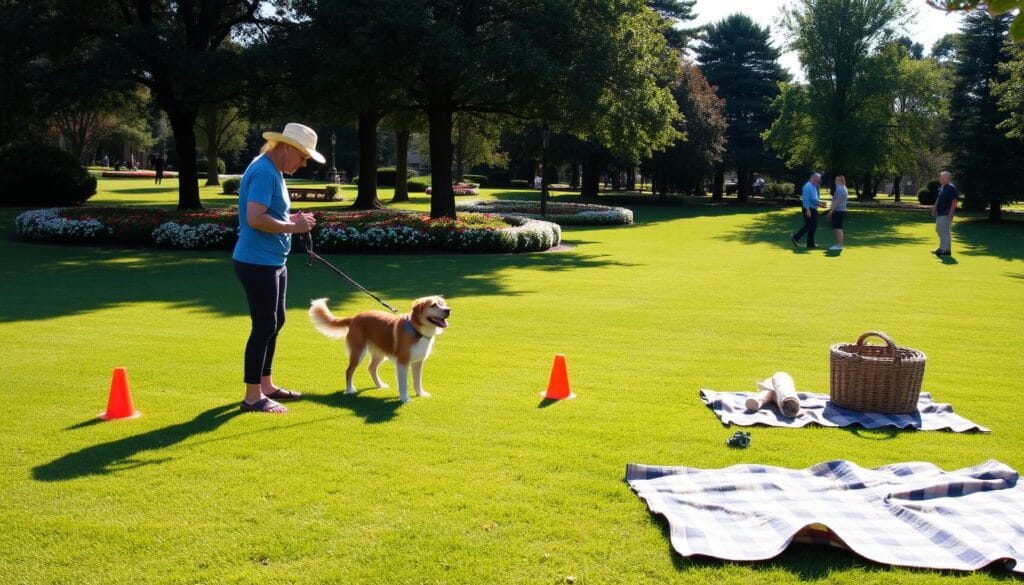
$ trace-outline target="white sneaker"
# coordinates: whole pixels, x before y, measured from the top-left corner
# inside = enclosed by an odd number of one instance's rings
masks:
[[[834,251],[838,251],[843,249],[843,247],[837,244],[830,247],[827,249]]]

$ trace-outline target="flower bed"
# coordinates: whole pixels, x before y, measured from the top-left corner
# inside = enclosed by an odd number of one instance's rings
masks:
[[[627,225],[633,223],[633,212],[626,208],[600,205],[558,202],[548,202],[546,215],[541,217],[539,201],[515,201],[481,200],[457,204],[457,209],[463,211],[486,213],[512,214],[524,217],[554,222],[563,225]]]
[[[156,177],[156,172],[151,170],[138,170],[136,171],[102,171],[102,177],[107,178],[149,178],[151,179]],[[173,171],[164,171],[163,176],[165,178],[174,178],[178,177],[178,173]]]
[[[560,243],[561,233],[558,224],[512,215],[465,213],[456,220],[444,219],[431,220],[427,214],[388,210],[359,212],[316,211],[317,227],[313,232],[315,249],[326,252],[389,252],[435,250],[469,252],[526,252],[546,250]],[[77,243],[155,246],[179,249],[229,249],[237,241],[238,221],[236,208],[219,208],[202,211],[177,211],[119,207],[82,207],[33,210],[19,215],[15,222],[17,236],[29,240]]]

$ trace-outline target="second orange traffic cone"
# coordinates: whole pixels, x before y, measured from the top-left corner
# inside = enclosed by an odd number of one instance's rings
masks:
[[[577,397],[570,390],[565,358],[564,354],[558,354],[555,356],[547,390],[542,396],[547,400],[556,400],[571,399]]]
[[[135,418],[142,415],[141,411],[135,410],[129,387],[125,368],[119,367],[114,369],[112,381],[106,411],[100,414],[99,418],[106,420],[131,418]]]

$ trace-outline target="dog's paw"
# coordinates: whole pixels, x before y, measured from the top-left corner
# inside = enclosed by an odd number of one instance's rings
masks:
[[[401,397],[399,398],[400,402],[404,404],[407,403],[411,402],[411,398],[407,396],[405,397]]]
[[[347,388],[345,392],[346,395],[353,395],[357,393],[356,389],[354,388]]]
[[[428,398],[431,397],[431,394],[425,390],[421,390],[417,391],[417,396],[424,398]]]
[[[379,389],[389,389],[390,387],[387,383],[383,383],[383,382],[375,386]]]

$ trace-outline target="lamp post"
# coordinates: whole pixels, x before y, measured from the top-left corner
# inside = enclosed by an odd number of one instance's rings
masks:
[[[330,180],[332,183],[336,183],[340,181],[340,179],[336,165],[335,159],[336,149],[336,134],[332,132],[330,140],[332,146],[331,167],[329,171]]]
[[[546,172],[547,160],[547,151],[549,144],[549,127],[545,124],[542,133],[542,149],[541,172],[541,189],[540,210],[542,216],[546,216],[546,211],[548,195],[548,188]]]

